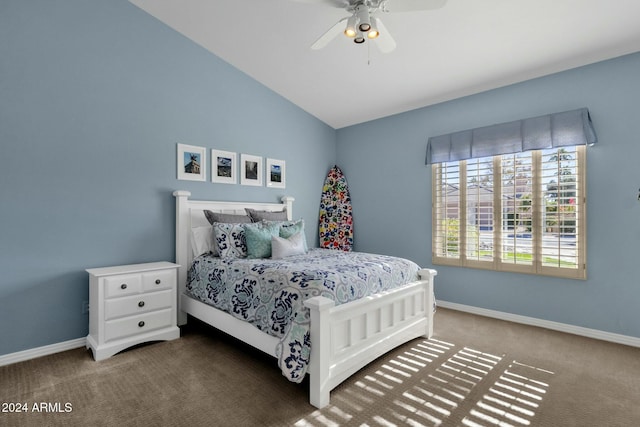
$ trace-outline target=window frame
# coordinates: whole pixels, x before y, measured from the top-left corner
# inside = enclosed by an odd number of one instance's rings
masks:
[[[457,257],[440,255],[440,251],[447,242],[446,227],[438,227],[439,217],[441,185],[440,173],[443,163],[432,164],[432,264],[438,265],[462,267],[576,279],[586,279],[587,233],[586,146],[580,145],[574,147],[576,151],[576,196],[575,200],[576,212],[576,248],[577,268],[572,268],[544,265],[542,250],[544,227],[544,204],[542,180],[542,150],[532,150],[531,174],[533,191],[531,200],[532,206],[531,232],[532,246],[532,261],[531,265],[506,262],[501,259],[503,237],[502,186],[501,155],[493,156],[493,237],[493,260],[482,260],[467,258],[467,235],[469,231],[467,221],[467,159],[447,164],[458,164],[459,183],[458,218],[459,229]]]

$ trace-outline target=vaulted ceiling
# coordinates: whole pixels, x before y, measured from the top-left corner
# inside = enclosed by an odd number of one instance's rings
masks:
[[[408,12],[379,13],[386,29],[396,42],[396,49],[384,55],[376,45],[376,40],[357,45],[340,33],[321,50],[313,50],[309,47],[326,31],[350,13],[330,5],[344,0],[131,0],[134,4],[319,119],[336,129],[615,57],[640,51],[640,0],[448,0],[440,9]],[[391,10],[393,3],[407,0],[388,0]]]

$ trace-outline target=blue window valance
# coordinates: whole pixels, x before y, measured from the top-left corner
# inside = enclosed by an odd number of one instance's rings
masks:
[[[499,124],[432,137],[428,141],[426,157],[426,164],[438,163],[513,153],[525,151],[567,146],[584,145],[591,145],[597,142],[597,138],[593,126],[588,109],[582,108],[575,110],[557,113]]]

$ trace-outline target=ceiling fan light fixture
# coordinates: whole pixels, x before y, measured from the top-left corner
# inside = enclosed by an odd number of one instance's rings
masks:
[[[359,44],[360,44],[364,43],[366,39],[363,33],[362,32],[358,32],[357,36],[354,39],[354,43]]]
[[[359,23],[358,25],[358,29],[363,32],[368,32],[371,28],[369,10],[367,6],[361,4],[361,5],[357,6],[355,14],[357,17]]]
[[[380,33],[379,32],[377,24],[377,20],[374,16],[371,19],[371,27],[367,33],[367,38],[372,39],[374,39],[378,37]]]
[[[346,28],[345,28],[344,32],[345,36],[350,37],[348,38],[353,38],[357,35],[356,24],[357,19],[355,15],[355,14],[348,19]]]

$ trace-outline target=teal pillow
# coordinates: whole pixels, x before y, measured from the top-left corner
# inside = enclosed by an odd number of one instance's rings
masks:
[[[302,237],[302,241],[305,253],[308,249],[308,248],[305,236],[304,229],[304,219],[300,219],[296,221],[291,221],[281,222],[280,225],[279,237],[287,239],[298,233],[300,233]]]
[[[271,247],[271,238],[279,235],[280,228],[278,224],[258,223],[251,223],[249,224],[243,224],[245,234],[247,253],[247,258],[267,258],[271,257],[272,248]]]

